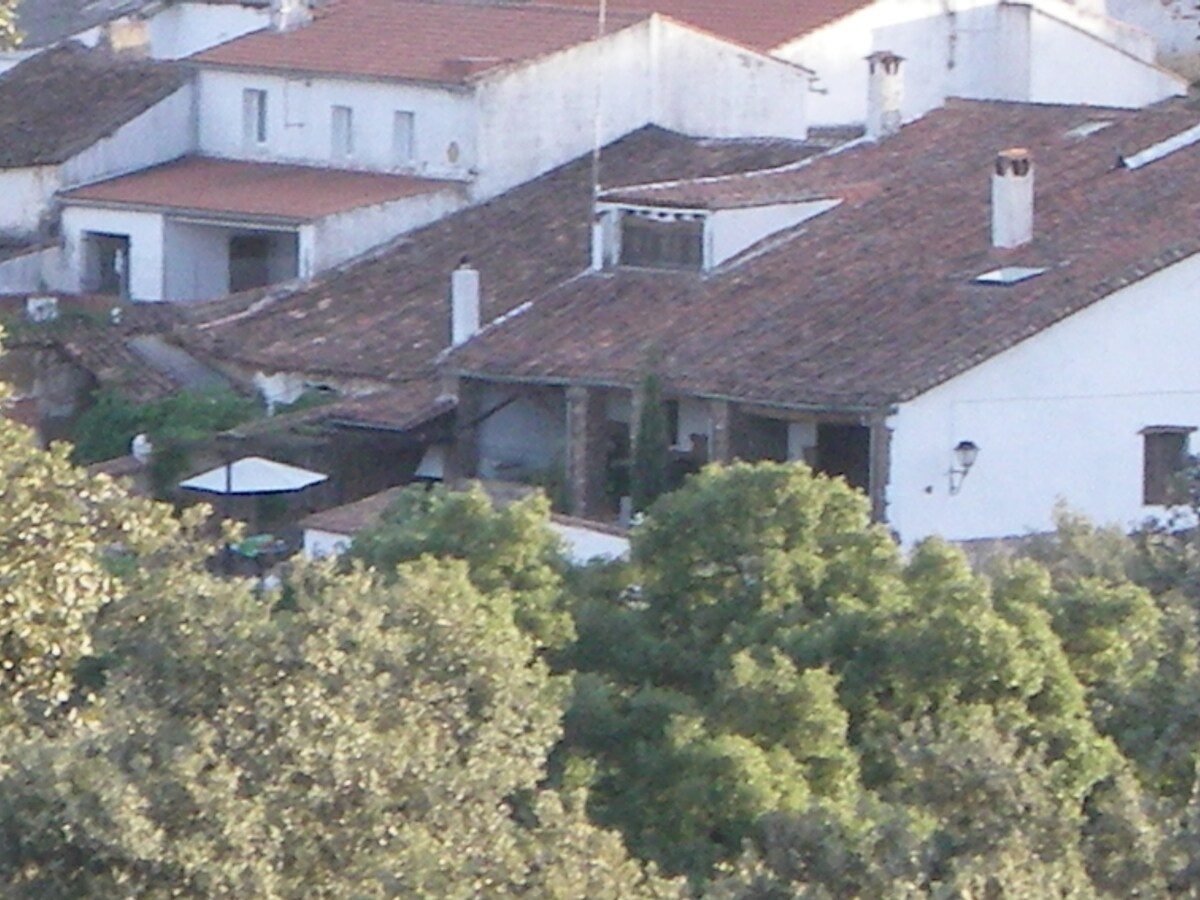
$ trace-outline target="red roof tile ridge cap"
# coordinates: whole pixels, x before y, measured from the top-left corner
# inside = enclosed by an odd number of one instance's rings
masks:
[[[814,33],[819,30],[830,26],[860,12],[865,8],[874,4],[877,0],[854,0],[853,4],[845,11],[822,21],[818,24],[804,31],[789,36],[780,43],[765,48],[765,53],[774,54],[783,48]]]

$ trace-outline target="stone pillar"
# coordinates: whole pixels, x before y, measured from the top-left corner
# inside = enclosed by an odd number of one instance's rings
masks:
[[[891,431],[886,425],[886,419],[882,416],[874,416],[869,423],[870,433],[869,483],[868,490],[872,519],[878,522],[887,522],[887,488],[890,475],[890,457]]]
[[[730,402],[722,400],[713,400],[709,403],[711,426],[711,440],[709,448],[709,457],[710,461],[723,464],[731,462],[733,458],[733,437],[732,433],[734,416],[734,411]]]
[[[453,442],[447,456],[444,477],[447,482],[457,479],[473,477],[477,474],[479,458],[479,429],[481,425],[483,386],[480,382],[465,378],[459,378],[453,392],[458,396],[453,429]],[[443,391],[449,393],[451,388],[448,380],[443,380]]]
[[[600,516],[604,511],[605,469],[605,432],[606,414],[603,391],[574,386],[566,390],[567,476],[570,513],[586,517]]]

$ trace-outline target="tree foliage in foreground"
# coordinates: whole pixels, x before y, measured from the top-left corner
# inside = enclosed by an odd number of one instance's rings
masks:
[[[0,736],[0,895],[13,898],[238,897],[679,897],[681,888],[629,859],[618,837],[588,823],[583,792],[545,789],[546,759],[559,736],[564,686],[549,674],[531,638],[516,625],[512,595],[501,588],[486,594],[471,583],[465,563],[422,559],[393,570],[387,580],[364,570],[301,569],[280,595],[258,595],[247,582],[214,578],[201,564],[205,551],[165,507],[130,499],[106,477],[90,478],[67,463],[64,451],[38,451],[25,430],[0,420],[0,513],[6,526],[0,577],[7,672]]]
[[[1194,718],[1195,610],[1129,581],[1125,573],[1011,561],[986,578],[971,571],[961,553],[933,540],[903,558],[882,530],[869,525],[866,502],[840,481],[819,478],[799,466],[739,465],[707,471],[656,504],[635,536],[631,570],[597,580],[578,603],[575,692],[559,766],[593,772],[592,815],[622,830],[633,852],[689,876],[716,897],[1088,897],[1163,896],[1192,890],[1190,810],[1196,742],[1181,748],[1171,739]]]

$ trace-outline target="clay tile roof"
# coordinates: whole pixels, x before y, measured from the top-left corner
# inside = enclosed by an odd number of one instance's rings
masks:
[[[1178,101],[1140,111],[955,101],[883,141],[823,157],[795,170],[786,191],[818,190],[845,197],[844,203],[707,274],[617,269],[576,278],[537,299],[527,310],[460,347],[448,360],[449,368],[468,375],[560,383],[635,385],[650,353],[657,355],[665,384],[673,391],[803,408],[875,409],[919,394],[1123,287],[1200,250],[1200,145],[1189,146],[1135,171],[1117,168],[1114,161],[1196,125],[1200,112]],[[1034,241],[1014,250],[993,250],[990,238],[990,180],[996,153],[1012,145],[1030,148],[1035,168]],[[999,266],[1046,267],[1045,274],[1008,286],[975,284],[973,278]],[[1098,121],[1112,123],[1098,131],[1085,126]]]
[[[324,420],[340,424],[393,431],[407,431],[424,424],[454,409],[457,401],[453,396],[443,395],[435,378],[412,381],[396,389],[344,400],[324,408]]]
[[[520,4],[486,4],[416,0],[333,0],[326,6],[316,8],[312,23],[281,33],[266,29],[201,52],[190,59],[197,63],[265,70],[289,70],[337,75],[464,84],[479,74],[509,64],[530,60],[591,40],[596,34],[595,12]],[[644,16],[615,13],[610,17],[610,31],[626,26]]]
[[[121,59],[103,50],[89,50],[73,42],[38,53],[0,76],[0,169],[61,163],[107,136],[183,86],[188,78],[183,68],[169,63]]]
[[[490,321],[584,270],[589,263],[590,158],[580,159],[478,207],[467,209],[403,237],[384,253],[321,277],[304,289],[283,295],[251,295],[186,306],[195,324],[176,335],[202,352],[269,372],[291,371],[403,382],[428,376],[435,358],[449,343],[449,276],[465,255],[481,273],[483,322]],[[646,128],[605,149],[601,157],[601,183],[623,183],[660,178],[668,174],[706,175],[777,165],[815,152],[810,146],[786,141],[705,141],[687,138],[656,128]]]
[[[303,166],[198,157],[187,157],[168,163],[65,192],[64,201],[127,205],[277,219],[299,222],[309,221],[342,211],[456,187],[456,183],[414,177]]]
[[[403,487],[393,487],[351,503],[321,511],[308,516],[299,522],[300,528],[318,530],[341,535],[353,536],[367,527],[378,523],[386,510],[399,495]]]
[[[818,185],[804,184],[796,178],[793,164],[776,170],[720,176],[706,179],[687,180],[611,189],[603,192],[600,197],[601,201],[622,204],[712,210],[743,208],[773,204],[792,203],[832,198],[830,191]]]
[[[761,51],[779,47],[869,4],[873,0],[607,0],[608,10],[627,14],[657,12]],[[572,6],[595,11],[595,0],[535,0],[549,5]]]

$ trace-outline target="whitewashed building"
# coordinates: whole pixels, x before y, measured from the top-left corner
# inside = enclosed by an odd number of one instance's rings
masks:
[[[66,291],[111,290],[135,301],[197,301],[282,281],[310,278],[468,204],[480,202],[580,155],[593,145],[652,123],[696,135],[803,138],[807,130],[804,109],[808,72],[794,65],[722,41],[657,16],[614,16],[605,35],[596,38],[592,15],[572,10],[380,0],[343,0],[314,11],[303,3],[275,3],[270,27],[194,55],[193,118],[146,144],[171,145],[170,163],[145,170],[133,165],[114,179],[80,179],[60,192],[62,242],[59,273],[49,286]]]
[[[556,467],[566,474],[575,513],[613,516],[615,474],[627,463],[643,374],[653,365],[663,382],[676,464],[685,471],[711,459],[799,459],[866,490],[874,510],[907,543],[935,533],[954,539],[997,537],[1047,529],[1059,499],[1097,520],[1125,526],[1162,512],[1200,424],[1200,294],[1200,238],[1188,226],[1200,213],[1200,114],[1177,102],[1138,111],[1087,107],[953,101],[915,123],[825,157],[756,174],[612,189],[602,195],[594,273],[567,281],[455,349],[445,364],[459,377],[459,421],[471,422],[465,464],[483,476]],[[751,244],[728,255],[714,251],[732,226]]]

